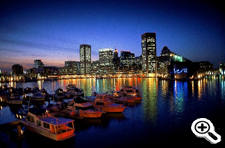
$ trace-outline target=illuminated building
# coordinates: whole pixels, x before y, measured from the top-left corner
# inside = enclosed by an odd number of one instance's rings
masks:
[[[219,66],[219,74],[221,75],[225,75],[225,63],[220,63]]]
[[[164,61],[173,62],[192,62],[190,60],[182,56],[175,53],[170,50],[169,50],[167,46],[164,46],[161,52],[161,57],[163,57]]]
[[[18,64],[14,64],[12,67],[12,74],[17,75],[22,75],[23,73],[23,66],[22,66]]]
[[[86,44],[82,44],[81,46],[80,44],[80,70],[81,74],[90,74],[91,68],[91,46]]]
[[[111,48],[101,48],[103,49],[99,49],[99,61],[101,66],[112,66],[113,62],[113,49]]]
[[[124,66],[132,66],[133,62],[134,64],[135,54],[130,52],[131,51],[121,51],[120,60],[120,64],[122,64]]]
[[[142,50],[142,71],[146,73],[146,74],[151,73],[156,73],[156,33],[146,33],[141,35],[142,41],[141,40]]]
[[[100,68],[99,64],[100,66],[99,62],[100,64],[99,60],[95,60],[97,61],[93,61],[91,64],[91,74],[99,74],[100,70]]]
[[[174,68],[169,69],[169,71],[168,70],[168,66],[169,66],[174,63],[190,63],[192,62],[188,59],[171,51],[167,46],[164,46],[162,50],[161,51],[161,56],[159,57],[157,57],[157,73],[163,75],[168,75],[168,72],[174,70],[172,69]]]
[[[65,61],[65,66],[60,68],[60,74],[80,74],[80,62],[78,61]]]
[[[44,67],[44,66],[43,62],[39,59],[35,60],[34,61],[34,68]]]

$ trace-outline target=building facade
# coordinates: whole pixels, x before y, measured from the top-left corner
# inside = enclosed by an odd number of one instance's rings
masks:
[[[103,49],[99,49],[99,61],[101,66],[112,66],[113,64],[113,49],[111,48],[101,48]]]
[[[142,71],[147,74],[150,73],[154,73],[156,74],[156,44],[156,33],[144,33],[146,34],[142,34],[141,36],[142,42],[141,40],[142,52]]]
[[[121,51],[120,62],[123,66],[127,66],[128,67],[132,66],[134,63],[135,58],[135,54],[130,52],[131,51]]]
[[[80,44],[80,70],[81,74],[87,75],[85,74],[90,74],[91,70],[91,46],[86,44],[82,44],[81,46]]]
[[[80,74],[80,62],[78,61],[65,61],[65,66],[60,68],[60,74],[77,74],[75,75]]]

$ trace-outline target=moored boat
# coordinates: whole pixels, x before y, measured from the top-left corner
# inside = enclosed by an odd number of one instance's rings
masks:
[[[27,114],[25,119],[20,120],[23,125],[26,126],[27,129],[31,131],[56,141],[62,141],[70,138],[74,136],[75,135],[74,132],[75,130],[73,122],[75,120],[63,118],[57,118],[53,116],[48,113],[43,109],[37,108],[31,108]],[[68,124],[71,124],[72,127],[68,126]]]
[[[77,103],[73,102],[73,103],[67,106],[67,113],[69,113],[71,115],[80,116],[78,117],[85,118],[100,118],[104,112],[100,110],[94,108],[92,103],[88,102],[81,103]]]
[[[139,90],[134,88],[131,86],[126,86],[122,87],[123,88],[119,91],[117,92],[123,96],[130,96],[132,100],[133,99],[135,101],[140,101],[142,99],[140,94]]]
[[[65,94],[62,88],[58,88],[55,92],[54,96],[56,100],[59,100],[57,101],[62,100],[65,98]]]
[[[108,112],[116,113],[123,112],[126,107],[124,105],[118,104],[113,103],[107,96],[107,94],[97,94],[93,104],[94,107],[103,111]]]
[[[74,84],[71,84],[67,86],[66,89],[66,97],[69,98],[73,97],[84,96],[84,93],[82,89],[77,88]]]
[[[8,103],[6,104],[17,105],[22,105],[23,101],[23,99],[21,99],[19,95],[12,93],[11,93],[6,102]]]

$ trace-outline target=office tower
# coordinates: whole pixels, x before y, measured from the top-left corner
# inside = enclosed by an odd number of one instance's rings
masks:
[[[135,55],[136,54],[129,52],[131,51],[121,51],[120,62],[123,66],[130,66],[134,63]]]
[[[90,74],[91,68],[91,46],[86,44],[81,44],[80,47],[80,68],[81,72],[80,70],[81,74],[87,75],[85,74]]]
[[[156,33],[146,33],[141,35],[142,41],[141,40],[142,50],[142,71],[147,74],[150,73],[155,73],[156,75]]]
[[[111,66],[113,63],[113,49],[111,48],[101,48],[103,49],[99,49],[99,61],[101,66]]]

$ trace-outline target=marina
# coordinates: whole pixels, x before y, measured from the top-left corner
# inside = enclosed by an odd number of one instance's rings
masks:
[[[49,144],[67,147],[106,147],[124,147],[143,146],[147,144],[153,144],[166,142],[173,145],[175,139],[184,143],[187,140],[180,138],[185,135],[191,142],[186,143],[191,145],[197,142],[204,145],[209,143],[196,137],[190,131],[191,124],[196,118],[205,117],[211,120],[214,124],[217,132],[223,137],[224,135],[223,119],[225,114],[224,86],[225,86],[224,80],[216,79],[207,79],[196,81],[172,81],[160,80],[152,78],[124,78],[102,79],[74,79],[51,81],[44,81],[21,83],[10,83],[9,85],[15,88],[24,88],[36,86],[40,89],[45,89],[48,94],[53,97],[53,95],[58,88],[62,88],[64,92],[69,84],[75,84],[77,88],[83,89],[84,97],[93,96],[93,92],[96,92],[96,96],[99,95],[98,98],[114,94],[111,92],[119,92],[125,86],[132,86],[140,91],[141,100],[126,104],[117,104],[125,107],[124,111],[117,113],[109,113],[104,111],[100,118],[86,118],[82,116],[73,117],[72,115],[63,113],[63,110],[54,112],[54,116],[58,118],[65,118],[69,120],[74,120],[75,136],[57,144],[49,138],[33,132],[22,124],[18,127],[4,124],[16,121],[23,121],[26,119],[18,120],[14,117],[23,106],[18,105],[9,105],[5,103],[1,103],[0,117],[1,131],[6,128],[2,126],[13,127],[10,131],[10,139],[6,147],[19,147],[20,144],[23,147],[32,147],[30,143],[35,143],[39,139],[45,140]],[[77,111],[83,111],[81,107],[91,107],[90,103],[82,103],[78,101],[70,106],[72,107],[76,104]],[[37,143],[34,147],[41,147],[41,143]],[[15,138],[22,135],[21,139],[13,138],[13,134]],[[22,130],[23,132],[19,133],[18,128]],[[53,101],[51,97],[50,104]],[[56,129],[52,128],[55,133]],[[71,102],[71,99],[66,100]],[[223,141],[218,144],[223,144]]]

